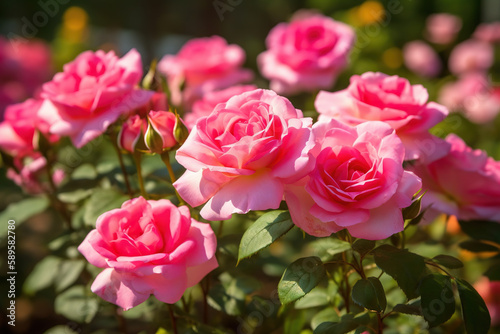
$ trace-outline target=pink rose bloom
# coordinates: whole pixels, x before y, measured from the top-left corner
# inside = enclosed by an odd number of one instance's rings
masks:
[[[360,76],[356,75],[352,76],[348,88],[337,92],[329,93],[321,90],[316,98],[315,106],[320,114],[319,120],[334,118],[351,125],[356,125],[367,121],[376,120],[388,123],[396,132],[405,146],[405,160],[424,159],[433,160],[447,153],[448,145],[442,140],[429,134],[428,130],[441,121],[447,116],[448,110],[443,106],[433,102],[427,102],[428,98],[427,90],[422,85],[411,85],[408,80],[397,76],[391,76],[381,73],[366,72]]]
[[[413,41],[406,44],[403,49],[404,62],[407,68],[418,75],[430,78],[436,77],[441,72],[442,64],[440,58],[433,48],[423,41]]]
[[[244,214],[251,210],[277,209],[283,198],[284,184],[294,182],[307,174],[312,169],[311,150],[314,145],[311,129],[312,119],[302,117],[302,112],[294,108],[288,100],[269,90],[258,89],[232,97],[225,103],[218,104],[212,113],[198,121],[185,142],[176,153],[176,160],[188,170],[173,184],[177,191],[191,206],[195,207],[207,202],[201,211],[202,217],[209,220],[224,220],[230,218],[232,213]]]
[[[51,52],[48,44],[40,40],[30,40],[6,39],[0,35],[0,120],[4,110],[9,104],[21,102],[28,98],[36,95],[37,91],[44,82],[50,79],[51,74],[53,73]]]
[[[454,15],[446,13],[437,13],[429,16],[426,21],[427,39],[432,42],[438,44],[448,44],[452,42],[456,37],[458,33],[462,27],[462,20],[458,17]]]
[[[158,70],[166,75],[171,95],[172,102],[178,106],[182,104],[185,108],[189,109],[192,103],[208,92],[226,88],[244,82],[252,80],[253,76],[252,71],[241,68],[245,60],[245,54],[243,49],[237,45],[232,44],[228,45],[222,37],[216,36],[205,38],[201,38],[193,39],[187,42],[176,55],[165,55],[158,64]],[[185,86],[183,91],[181,86]]]
[[[500,325],[500,281],[490,281],[487,277],[483,277],[474,284],[474,287],[484,300],[490,314],[491,320],[491,326],[496,326]]]
[[[433,217],[435,213],[445,213],[449,215],[453,215],[462,220],[471,220],[480,219],[500,222],[500,163],[487,156],[484,151],[471,149],[457,135],[451,134],[445,139],[451,146],[451,150],[445,157],[427,164],[417,164],[412,167],[412,171],[422,178],[423,188],[426,192],[422,199],[422,208],[428,208],[427,217]]]
[[[100,50],[96,52],[88,51],[81,54],[73,61],[64,66],[64,72],[56,74],[53,80],[43,85],[41,96],[45,101],[39,112],[39,116],[47,121],[50,125],[50,132],[62,136],[69,136],[76,147],[80,148],[103,133],[114,122],[123,114],[127,113],[145,104],[150,100],[154,92],[141,90],[136,87],[142,76],[142,67],[140,55],[133,49],[122,58],[118,58],[113,51],[106,53]]]
[[[6,176],[20,187],[28,194],[35,195],[52,191],[47,182],[45,169],[47,164],[46,158],[38,155],[35,159],[29,158],[28,162],[24,161],[24,162],[19,159],[15,159],[14,162],[19,171],[19,172],[11,168],[7,170]],[[57,187],[63,181],[66,175],[62,169],[56,169],[52,174],[52,181]]]
[[[218,266],[215,256],[216,246],[216,237],[209,224],[199,222],[190,217],[189,209],[185,206],[177,207],[167,200],[147,201],[140,197],[124,202],[121,208],[112,210],[103,214],[97,219],[96,228],[89,233],[78,249],[92,265],[105,269],[98,275],[91,286],[91,290],[102,298],[127,310],[144,302],[152,294],[160,301],[171,304],[179,301],[187,288],[196,285],[201,279]]]
[[[272,29],[266,39],[267,50],[258,56],[258,65],[263,76],[271,81],[270,88],[280,94],[291,94],[303,91],[312,91],[318,89],[329,89],[334,83],[339,73],[345,68],[348,61],[348,55],[353,46],[355,39],[354,29],[345,24],[319,14],[305,15],[298,15],[289,23],[281,23]]]
[[[461,76],[458,81],[445,84],[442,88],[439,94],[439,102],[446,106],[452,111],[462,111],[467,118],[474,123],[479,124],[484,124],[493,120],[500,112],[500,95],[498,89],[493,87],[484,73],[471,73]]]
[[[162,140],[162,149],[168,149],[174,147],[177,143],[177,142],[174,136],[174,129],[176,121],[176,117],[174,113],[167,111],[155,111],[151,110],[144,119],[139,115],[134,115],[127,120],[123,125],[118,136],[118,143],[121,148],[130,152],[134,152],[140,139],[142,139],[142,143],[147,146],[145,137],[149,127],[158,133]]]
[[[374,121],[367,122],[352,127],[333,119],[316,123],[313,127],[313,132],[320,147],[314,170],[305,178],[295,184],[286,186],[285,197],[294,223],[310,235],[321,237],[328,236],[345,228],[355,237],[371,240],[385,239],[395,233],[402,231],[404,227],[404,221],[401,209],[410,206],[412,197],[421,187],[421,181],[413,173],[403,170],[404,146],[392,128],[386,123]]]
[[[458,44],[451,52],[448,65],[451,72],[456,75],[473,72],[486,72],[493,65],[494,59],[494,48],[489,44],[481,41],[470,39]]]
[[[495,43],[500,43],[500,21],[496,21],[498,22],[487,23],[483,23],[479,25],[476,29],[473,34],[473,37],[477,39],[485,42],[494,44]]]
[[[0,123],[0,149],[12,156],[23,157],[32,154],[35,150],[34,145],[36,131],[39,131],[47,136],[48,130],[48,124],[37,116],[39,109],[42,104],[41,100],[28,99],[25,102],[12,105],[6,108],[4,121]],[[51,142],[57,141],[57,136],[48,136]]]
[[[194,103],[192,107],[192,112],[186,114],[184,117],[185,122],[188,128],[193,128],[199,118],[210,115],[209,114],[213,111],[217,104],[226,102],[232,97],[239,94],[249,91],[257,89],[257,86],[253,85],[239,85],[220,90],[207,93],[199,100]]]

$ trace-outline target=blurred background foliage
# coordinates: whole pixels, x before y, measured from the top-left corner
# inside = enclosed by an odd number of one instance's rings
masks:
[[[8,38],[36,38],[45,40],[50,44],[54,58],[54,69],[59,70],[83,50],[92,49],[116,50],[120,55],[135,47],[142,54],[145,71],[151,61],[168,53],[176,53],[189,38],[217,35],[223,36],[228,42],[240,45],[246,52],[247,58],[245,66],[255,70],[259,87],[267,87],[267,82],[258,75],[256,56],[265,49],[265,39],[270,29],[280,22],[287,21],[299,9],[313,9],[349,24],[356,29],[358,39],[351,58],[351,65],[340,77],[335,86],[335,90],[347,87],[351,75],[371,71],[378,71],[407,77],[413,84],[422,83],[429,91],[431,100],[435,100],[440,87],[453,78],[445,69],[438,79],[425,79],[414,74],[403,66],[402,46],[411,40],[424,39],[425,21],[429,14],[444,12],[460,16],[463,25],[456,43],[468,39],[479,23],[500,20],[500,2],[496,0],[426,0],[367,0],[190,0],[176,1],[154,0],[17,0],[0,2],[0,34]],[[46,289],[31,295],[21,290],[25,279],[38,261],[50,253],[48,243],[63,232],[54,212],[47,211],[33,217],[17,229],[17,328],[6,327],[6,315],[0,315],[0,328],[3,334],[13,329],[18,333],[42,333],[53,326],[62,324],[78,333],[89,330],[54,312],[54,290]],[[308,252],[301,248],[310,241],[295,230],[283,242],[265,251],[260,257],[251,259],[245,274],[274,279],[260,281],[267,299],[284,268],[301,252]],[[450,132],[458,133],[470,146],[486,149],[491,156],[500,159],[500,120],[478,127],[457,114],[434,129],[435,135],[444,136]],[[20,188],[5,177],[5,169],[0,170],[0,211],[25,197]],[[228,245],[225,256],[234,257],[234,240],[238,241],[242,230],[252,222],[244,221],[226,224],[225,236],[218,242],[223,246]],[[421,254],[443,252],[445,247],[454,244],[448,236],[443,244],[432,243],[420,244]],[[423,240],[437,240],[443,238],[444,221],[434,226],[425,236],[415,236]],[[109,152],[104,149],[96,156],[80,151],[79,156],[94,163],[105,163]],[[400,330],[410,333],[421,325],[417,320],[407,317],[400,320]],[[474,279],[483,271],[480,261],[467,267],[466,277]],[[2,291],[7,291],[5,258],[0,260],[0,286]],[[491,73],[493,82],[500,82],[500,53],[496,52],[497,59]],[[306,111],[313,105],[301,96],[292,99],[296,106]],[[131,319],[147,313],[147,304],[128,314]],[[451,47],[436,49],[443,60],[448,58]],[[146,323],[136,322],[136,329],[157,330]],[[0,303],[1,313],[5,312],[8,300],[3,296]],[[261,328],[272,330],[274,325],[267,319]],[[111,328],[109,324],[103,322],[92,325],[97,328]],[[7,246],[2,242],[2,255]],[[258,299],[248,306],[255,307]],[[459,328],[448,328],[451,332]],[[250,281],[249,286],[258,284]],[[306,321],[299,317],[296,321]]]

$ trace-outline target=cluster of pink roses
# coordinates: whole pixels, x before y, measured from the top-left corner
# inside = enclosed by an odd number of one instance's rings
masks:
[[[444,140],[430,134],[428,130],[449,115],[445,106],[428,101],[428,90],[401,77],[371,72],[352,76],[348,88],[336,92],[320,91],[314,103],[320,118],[315,124],[281,94],[331,88],[338,74],[346,65],[355,34],[348,26],[321,15],[301,13],[290,22],[275,26],[266,40],[268,50],[259,55],[258,62],[263,76],[270,80],[271,91],[244,84],[252,79],[253,73],[241,67],[245,57],[243,49],[216,36],[189,41],[177,55],[167,55],[159,63],[158,70],[166,75],[172,104],[185,110],[185,122],[191,132],[176,154],[176,160],[187,170],[173,185],[180,196],[192,207],[204,205],[199,214],[206,220],[222,220],[254,210],[276,209],[286,200],[294,223],[310,235],[322,237],[347,229],[353,237],[374,240],[384,239],[405,229],[402,209],[410,206],[416,193],[425,189],[424,207],[455,215],[460,219],[488,219],[500,222],[500,164],[479,151],[474,151],[452,134]],[[178,147],[179,141],[174,130],[182,120],[168,110],[166,94],[141,88],[142,66],[140,55],[132,50],[120,59],[112,52],[84,52],[42,87],[40,98],[9,107],[0,128],[0,149],[10,155],[44,160],[37,163],[44,169],[46,162],[37,150],[37,136],[43,136],[52,144],[66,135],[78,149],[101,135],[113,124],[121,125],[117,143],[124,151],[135,152],[142,149],[158,153]],[[153,293],[162,302],[173,303],[180,299],[186,288],[196,284],[218,264],[215,255],[216,239],[210,225],[193,220],[187,206],[177,207],[168,200],[151,201],[141,197],[125,202],[122,207],[103,214],[78,249],[91,264],[104,269],[92,284],[92,290],[106,300],[128,309],[142,303]],[[159,146],[150,146],[155,134],[161,139]],[[456,178],[471,180],[465,184],[456,184]]]
[[[488,72],[494,62],[494,45],[500,41],[499,22],[485,23],[477,27],[471,38],[458,44],[451,50],[448,60],[448,68],[451,73],[458,77],[457,81],[445,84],[440,91],[439,101],[451,111],[463,111],[468,119],[475,123],[484,124],[495,118],[500,112],[500,87],[493,85],[488,77]],[[432,78],[437,77],[442,71],[443,65],[440,57],[433,47],[423,41],[418,40],[407,43],[403,48],[405,64],[408,69],[421,76]],[[429,15],[426,27],[426,36],[429,41],[442,47],[447,47],[455,40],[462,26],[461,18],[445,13]]]

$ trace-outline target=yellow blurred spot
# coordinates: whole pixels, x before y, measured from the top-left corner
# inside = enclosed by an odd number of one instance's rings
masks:
[[[75,31],[79,31],[84,29],[87,25],[88,19],[88,15],[86,11],[80,7],[72,6],[66,10],[63,16],[63,22],[64,28]]]
[[[402,52],[399,48],[395,47],[393,47],[384,51],[382,55],[382,60],[384,64],[388,67],[392,69],[396,69],[402,66],[403,62],[403,57]]]
[[[385,16],[385,10],[383,6],[380,2],[376,1],[369,0],[360,5],[357,10],[357,15],[360,22],[365,25],[372,24],[377,22],[382,21]]]
[[[448,233],[452,235],[456,235],[456,234],[460,233],[461,229],[457,219],[456,216],[452,215],[448,219],[446,228]]]

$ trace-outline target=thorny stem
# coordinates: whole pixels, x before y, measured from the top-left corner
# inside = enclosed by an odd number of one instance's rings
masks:
[[[141,194],[146,200],[148,199],[148,195],[146,191],[145,192],[144,181],[142,175],[141,157],[141,153],[139,152],[134,152],[133,156],[136,167],[138,181]]]
[[[111,141],[115,150],[117,153],[118,158],[120,166],[124,179],[125,184],[128,194],[130,198],[133,198],[133,192],[130,185],[128,174],[125,167],[123,159],[123,156],[116,142],[112,136],[111,137]]]
[[[378,311],[377,313],[377,318],[378,328],[377,332],[378,334],[382,334],[383,332],[383,323],[381,315]]]
[[[125,334],[127,333],[127,328],[125,319],[123,315],[123,311],[122,309],[118,307],[116,310],[116,316],[118,323],[118,329],[120,333]]]
[[[202,289],[203,299],[203,323],[207,324],[208,320],[208,299],[207,301],[208,296],[209,284],[210,275],[207,275],[200,283],[201,291]]]
[[[224,222],[222,219],[219,223],[219,227],[218,230],[217,235],[219,238],[222,234],[224,223]]]
[[[172,184],[176,181],[176,177],[171,165],[170,161],[169,152],[165,152],[160,155],[160,156],[166,167]],[[174,187],[175,194],[179,201],[179,205],[184,205],[186,204],[182,198],[180,196],[175,188]]]
[[[176,319],[173,309],[172,305],[171,304],[167,304],[167,305],[169,312],[172,324],[172,329],[174,334],[178,334]]]

